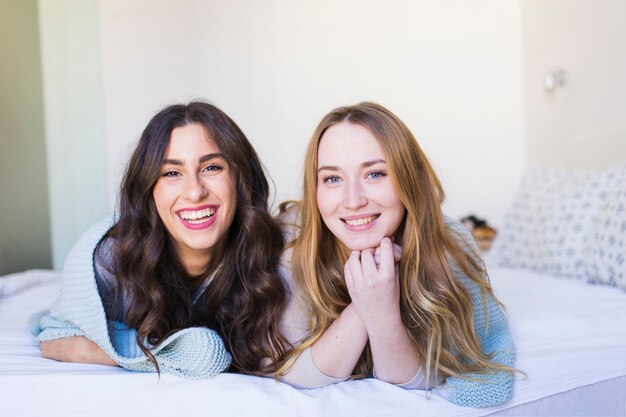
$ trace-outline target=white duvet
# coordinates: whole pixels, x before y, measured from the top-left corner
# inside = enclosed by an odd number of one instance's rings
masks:
[[[490,274],[496,294],[507,307],[518,352],[517,367],[527,374],[526,378],[520,375],[515,383],[513,398],[503,406],[487,409],[469,409],[458,407],[435,395],[427,400],[422,391],[409,391],[375,380],[349,381],[325,388],[300,391],[271,379],[230,374],[222,374],[211,379],[192,381],[170,375],[142,374],[106,366],[59,363],[41,358],[36,344],[26,330],[26,323],[32,313],[48,306],[58,293],[59,284],[48,271],[29,271],[11,280],[11,290],[0,296],[0,415],[5,416],[270,416],[466,416],[480,416],[575,388],[626,375],[626,293],[620,289],[589,285],[582,282],[559,279],[524,271],[492,268]]]

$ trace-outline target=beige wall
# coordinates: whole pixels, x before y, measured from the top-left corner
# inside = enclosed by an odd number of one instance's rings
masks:
[[[50,203],[50,212],[54,269],[60,269],[70,249],[87,228],[105,215],[109,210],[107,202],[105,162],[106,158],[103,140],[101,72],[100,61],[100,33],[97,0],[39,0],[46,136]]]
[[[595,168],[626,159],[626,67],[626,1],[622,0],[522,0],[524,54],[526,130],[530,163],[573,168]],[[565,85],[549,93],[543,89],[543,80],[545,73],[558,68],[565,70]]]
[[[594,167],[626,158],[626,79],[626,55],[622,51],[626,32],[624,0],[471,0],[357,1],[219,0],[39,0],[40,25],[37,29],[35,2],[0,0],[0,162],[1,176],[0,269],[9,262],[24,260],[24,267],[48,266],[51,234],[54,267],[59,269],[69,248],[89,225],[113,208],[125,160],[150,116],[164,104],[199,97],[208,98],[228,112],[251,138],[276,183],[276,201],[298,197],[301,159],[306,142],[320,116],[334,106],[366,99],[379,101],[397,113],[413,131],[437,168],[448,194],[445,210],[456,217],[472,211],[497,224],[512,197],[527,162],[570,167]],[[549,94],[543,90],[544,73],[559,68],[566,70],[566,84]],[[43,79],[47,159],[44,155],[43,137],[37,31],[41,31],[41,64]],[[47,172],[48,186],[41,186]]]
[[[408,124],[435,165],[449,197],[445,210],[455,217],[473,212],[497,223],[513,194],[526,162],[522,117],[521,10],[518,1],[396,0],[385,2],[371,0],[313,1],[269,0],[202,1],[104,0],[100,4],[106,154],[109,190],[116,190],[127,155],[148,120],[161,104],[203,96],[221,107],[237,121],[258,150],[277,186],[276,201],[298,197],[304,147],[318,120],[333,107],[363,100],[375,100],[393,110]],[[115,200],[115,192],[109,192],[109,207]]]
[[[626,55],[622,52],[626,28],[625,0],[439,0],[343,1],[244,0],[40,0],[51,223],[55,267],[59,269],[67,251],[88,225],[115,206],[117,188],[129,153],[151,115],[164,104],[199,97],[208,98],[229,113],[240,124],[258,150],[277,186],[276,201],[298,197],[301,160],[306,142],[319,118],[332,107],[365,99],[376,100],[393,110],[409,125],[432,160],[448,193],[445,210],[455,217],[473,212],[498,224],[515,191],[527,162],[564,166],[595,166],[626,157],[609,144],[625,145]],[[566,70],[566,85],[550,94],[543,91],[543,75],[558,67]],[[12,37],[1,37],[12,46]]]
[[[36,0],[0,0],[0,217],[0,275],[32,268],[49,268],[51,264],[51,252],[45,150],[38,17]]]

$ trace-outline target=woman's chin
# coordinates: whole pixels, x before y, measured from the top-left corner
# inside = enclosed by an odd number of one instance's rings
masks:
[[[374,249],[380,246],[380,244],[382,237],[379,239],[375,238],[365,239],[357,239],[349,241],[341,242],[351,251],[362,251],[368,249]]]

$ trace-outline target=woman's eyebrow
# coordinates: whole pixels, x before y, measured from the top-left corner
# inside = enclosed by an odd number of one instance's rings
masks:
[[[183,161],[175,159],[163,159],[161,164],[164,165],[171,165],[182,166],[184,165]]]
[[[201,156],[198,161],[199,163],[203,163],[210,160],[217,158],[219,158],[226,159],[224,154],[220,153],[212,153]],[[176,159],[165,159],[162,161],[162,165],[171,165],[182,166],[184,165],[184,161]]]
[[[204,155],[203,156],[199,158],[199,163],[203,163],[212,159],[219,158],[226,160],[226,158],[224,154],[220,153],[212,153]]]
[[[386,162],[385,160],[381,159],[375,159],[377,160],[368,161],[361,164],[361,166],[365,168],[381,163],[385,164]]]
[[[367,161],[361,164],[361,167],[365,168],[381,163],[385,164],[386,162],[385,160],[381,159],[376,159],[371,161]],[[339,167],[331,165],[323,165],[318,168],[318,172],[325,170],[332,171],[339,171]]]
[[[324,165],[318,168],[318,172],[325,170],[333,171],[337,171],[340,169],[336,166]]]

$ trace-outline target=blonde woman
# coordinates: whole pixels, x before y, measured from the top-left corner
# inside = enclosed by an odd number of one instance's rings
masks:
[[[511,393],[515,350],[505,315],[493,292],[472,238],[460,224],[443,215],[440,207],[444,196],[441,185],[427,159],[408,128],[390,111],[379,105],[368,102],[333,110],[323,118],[313,135],[306,153],[302,203],[282,206],[283,231],[291,242],[283,256],[283,276],[291,296],[280,327],[293,346],[286,356],[278,375],[282,380],[300,388],[318,387],[352,378],[372,377],[409,389],[434,389],[454,403],[465,406],[484,407],[496,405],[508,399]]]

